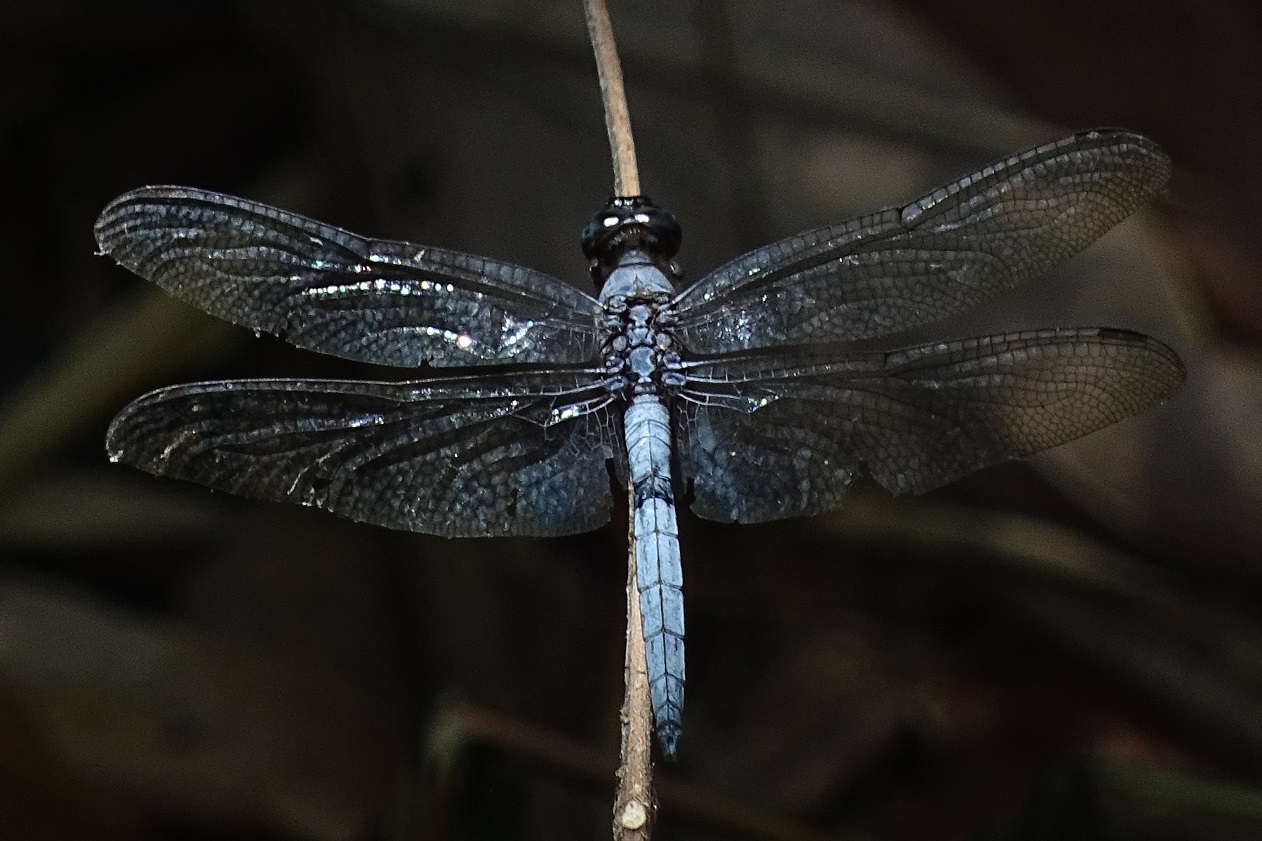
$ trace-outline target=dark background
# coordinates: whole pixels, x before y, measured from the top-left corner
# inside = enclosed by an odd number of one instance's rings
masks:
[[[112,413],[146,389],[222,376],[393,375],[319,357],[209,320],[93,254],[92,221],[110,197],[141,184],[185,183],[261,199],[366,233],[487,254],[586,283],[576,235],[612,184],[595,79],[578,2],[11,0],[0,8],[0,665],[0,838],[278,839],[607,837],[621,698],[626,513],[601,532],[559,540],[452,541],[391,533],[276,504],[246,502],[107,464],[101,443]],[[1118,124],[1153,135],[1177,162],[1169,194],[1062,270],[940,333],[1096,323],[1145,329],[1177,347],[1188,365],[1189,383],[1169,405],[1025,464],[998,467],[919,499],[894,499],[862,486],[839,514],[757,527],[720,526],[683,514],[689,645],[689,696],[680,764],[663,769],[661,838],[1080,839],[1262,838],[1262,356],[1259,225],[1262,221],[1262,14],[1251,0],[1003,3],[998,0],[613,2],[646,190],[680,217],[691,276],[776,237],[902,200],[997,157],[1077,128]]]

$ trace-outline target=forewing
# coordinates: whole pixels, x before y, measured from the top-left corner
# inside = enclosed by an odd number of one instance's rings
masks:
[[[853,477],[864,474],[892,493],[921,493],[985,467],[1057,446],[1131,416],[1173,395],[1183,380],[1183,367],[1174,352],[1154,339],[1129,331],[1095,328],[1025,332],[930,344],[889,352],[851,354],[823,347],[793,361],[762,352],[689,364],[688,381],[677,417],[681,474],[692,483],[694,511],[705,518],[752,523],[836,509]]]
[[[494,260],[397,241],[369,240],[345,230],[256,202],[183,187],[146,187],[122,195],[105,207],[94,228],[100,251],[179,298],[225,320],[282,337],[300,347],[376,364],[414,367],[426,362],[439,366],[462,366],[510,362],[589,363],[597,353],[596,315],[600,307],[593,298],[548,275]]]
[[[691,352],[713,354],[793,343],[876,337],[907,330],[961,311],[1069,258],[1136,210],[1165,184],[1172,166],[1166,154],[1148,138],[1121,130],[1100,130],[1079,134],[1023,152],[943,187],[906,206],[890,208],[838,226],[809,231],[753,251],[716,270],[678,296],[679,335]]]
[[[609,399],[595,372],[555,371],[493,377],[451,378],[401,383],[283,379],[208,382],[160,389],[131,402],[113,421],[106,439],[110,457],[158,475],[184,479],[240,495],[318,507],[355,520],[392,528],[447,536],[554,535],[586,531],[607,522],[612,502],[607,464],[617,443],[616,418],[601,406]]]

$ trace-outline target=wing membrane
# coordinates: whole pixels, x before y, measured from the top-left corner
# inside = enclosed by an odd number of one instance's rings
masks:
[[[679,332],[687,348],[697,353],[724,353],[791,343],[870,338],[910,329],[965,309],[1069,258],[1137,209],[1166,183],[1172,166],[1164,152],[1146,137],[1119,130],[1085,132],[1023,152],[947,185],[906,206],[891,208],[833,227],[809,231],[753,251],[716,270],[678,296]]]
[[[553,371],[491,377],[439,379],[400,383],[284,379],[205,382],[156,390],[129,404],[113,421],[106,439],[110,456],[158,475],[188,480],[240,495],[318,507],[349,518],[391,528],[449,536],[554,535],[586,531],[607,522],[612,502],[606,461],[614,455],[618,421],[601,406],[609,400],[596,372]]]
[[[396,241],[372,240],[302,216],[243,199],[182,187],[147,187],[124,194],[107,205],[95,226],[100,251],[176,296],[225,320],[282,337],[298,346],[351,359],[412,368],[426,362],[442,367],[512,362],[583,363],[597,355],[596,315],[600,307],[593,298],[548,275],[484,258]]]
[[[1122,330],[1090,328],[1015,333],[919,346],[891,352],[857,353],[821,348],[791,362],[775,354],[755,353],[689,364],[678,433],[682,475],[693,483],[695,512],[707,518],[749,522],[812,514],[836,508],[853,478],[864,473],[892,493],[922,493],[989,465],[1034,454],[1112,424],[1172,396],[1183,381],[1183,367],[1173,351],[1150,337]]]

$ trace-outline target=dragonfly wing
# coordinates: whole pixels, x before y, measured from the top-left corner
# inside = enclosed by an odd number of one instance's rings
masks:
[[[711,354],[797,343],[871,338],[908,330],[963,310],[1070,258],[1137,209],[1163,186],[1172,170],[1170,160],[1157,145],[1143,136],[1120,130],[1100,130],[1079,134],[1020,153],[945,186],[906,206],[890,208],[838,226],[805,232],[746,254],[698,281],[677,297],[680,337],[691,352]]]
[[[256,202],[185,187],[145,187],[120,196],[103,209],[95,228],[100,251],[181,299],[230,322],[283,337],[297,346],[356,360],[393,366],[461,366],[515,362],[584,363],[596,357],[598,301],[554,277],[494,260],[397,241],[370,240],[339,228]]]
[[[355,520],[392,528],[447,536],[554,535],[587,531],[607,522],[612,504],[607,461],[615,456],[620,430],[598,371],[559,370],[490,377],[443,378],[401,383],[286,379],[207,382],[159,389],[132,402],[114,419],[106,439],[110,457],[158,475],[184,479],[240,495],[317,507]]]
[[[694,511],[704,517],[728,521],[755,522],[823,512],[838,507],[850,482],[864,474],[892,493],[922,493],[992,464],[1026,456],[1065,443],[1135,414],[1173,395],[1184,379],[1179,358],[1162,343],[1140,334],[1117,329],[1085,328],[1016,333],[929,344],[888,352],[851,353],[825,346],[805,349],[798,357],[758,353],[688,363],[677,431],[682,476],[692,485]]]

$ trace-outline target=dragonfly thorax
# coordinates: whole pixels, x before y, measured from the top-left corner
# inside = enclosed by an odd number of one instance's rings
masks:
[[[648,297],[626,297],[619,295],[606,300],[604,325],[608,333],[604,342],[606,366],[637,393],[657,392],[682,385],[682,376],[679,372],[680,359],[674,334],[675,316],[669,295],[664,292]]]

